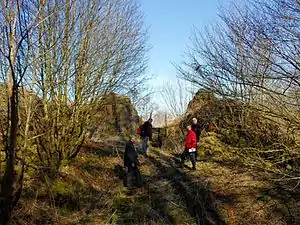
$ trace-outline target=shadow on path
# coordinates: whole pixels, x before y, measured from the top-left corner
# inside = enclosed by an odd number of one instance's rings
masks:
[[[163,155],[160,155],[160,160],[155,159],[154,157],[150,157],[151,162],[158,168],[162,177],[167,179],[171,181],[173,186],[177,193],[177,194],[181,196],[185,203],[190,215],[195,218],[198,225],[209,225],[216,224],[220,225],[225,224],[221,217],[217,206],[215,197],[207,184],[199,182],[200,181],[195,182],[188,177],[183,173],[172,165],[169,158]]]
[[[167,206],[162,192],[155,190],[152,185],[149,185],[148,181],[151,181],[151,183],[156,182],[152,177],[144,176],[144,188],[140,189],[126,190],[123,195],[119,197],[115,205],[114,209],[117,213],[117,219],[116,224],[122,224],[126,225],[133,224],[171,224],[175,224],[174,219],[168,212]]]

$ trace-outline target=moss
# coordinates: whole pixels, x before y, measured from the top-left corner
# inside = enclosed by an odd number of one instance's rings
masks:
[[[82,169],[85,170],[90,171],[91,167],[93,167],[92,164],[93,163],[89,160],[88,160],[84,162],[82,166]]]
[[[73,210],[68,207],[64,205],[65,206],[63,206],[59,208],[59,212],[61,216],[68,216],[70,215],[75,211]]]
[[[292,166],[288,164],[286,166],[287,171],[288,170],[292,170]]]
[[[57,179],[59,180],[55,180],[52,185],[52,192],[55,196],[56,194],[63,195],[71,195],[73,194],[73,190],[71,185],[61,179]]]
[[[151,147],[151,151],[152,151],[159,154],[161,151],[161,149],[153,147]]]
[[[199,155],[198,153],[199,157],[204,157],[205,155],[205,150],[204,146],[200,146],[199,151]]]
[[[26,170],[26,172],[24,174],[24,180],[30,180],[34,177],[36,176],[36,170],[30,167],[29,166]]]
[[[272,168],[273,166],[274,165],[270,162],[265,162],[264,164],[266,168]]]
[[[212,151],[216,153],[220,153],[224,152],[225,149],[223,147],[219,146],[213,146],[212,149]]]

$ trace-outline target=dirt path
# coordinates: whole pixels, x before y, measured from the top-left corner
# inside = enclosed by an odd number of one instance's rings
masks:
[[[259,225],[270,225],[299,224],[299,202],[294,194],[283,190],[282,188],[265,179],[263,174],[258,174],[257,171],[253,171],[235,164],[230,165],[230,161],[217,161],[213,158],[207,161],[197,162],[197,171],[192,171],[190,167],[180,168],[178,164],[179,159],[167,153],[155,151],[152,151],[152,155],[149,160],[154,166],[162,178],[168,180],[176,193],[184,204],[190,216],[194,218],[195,224],[208,225],[217,224],[242,225],[246,224]]]
[[[150,160],[156,168],[158,168],[160,176],[169,181],[174,189],[177,195],[180,196],[182,201],[184,201],[186,208],[189,212],[190,216],[194,218],[196,224],[201,225],[206,225],[217,224],[221,225],[226,223],[222,219],[218,210],[213,194],[205,181],[197,180],[192,180],[187,174],[193,172],[191,171],[187,172],[181,169],[176,166],[176,159],[167,155],[163,154],[156,153],[156,156],[150,157]]]
[[[179,168],[176,164],[177,158],[169,154],[156,152],[150,159],[151,163],[159,170],[162,177],[170,181],[176,193],[184,202],[190,216],[195,219],[196,224],[207,225],[217,224],[242,225],[249,224],[256,225],[268,225],[299,224],[296,219],[299,214],[296,199],[290,198],[288,207],[287,201],[280,198],[287,193],[279,192],[273,184],[265,180],[263,176],[236,165],[229,166],[227,162],[216,162],[212,159],[208,161],[197,162],[197,171],[191,171],[189,167],[183,168]]]
[[[112,191],[113,195],[106,196],[112,198],[111,213],[110,218],[106,220],[106,224],[143,225],[160,225],[164,224],[185,225],[220,225],[224,224],[233,225],[294,225],[298,224],[299,208],[298,206],[299,202],[294,198],[281,199],[288,194],[273,188],[273,184],[265,180],[264,176],[233,163],[229,161],[217,161],[212,157],[207,161],[197,162],[197,171],[192,171],[187,168],[178,168],[177,163],[177,158],[163,151],[158,151],[152,148],[151,153],[149,158],[140,157],[141,165],[140,169],[145,182],[143,188],[131,191],[124,188],[121,180],[112,180],[116,178],[106,178],[108,182],[115,182]],[[116,151],[117,154],[111,154],[104,160],[112,160],[111,167],[117,163],[122,164],[122,151],[124,147],[120,146],[120,152]],[[115,149],[108,146],[107,149]],[[103,148],[99,153],[103,154]]]
[[[217,208],[214,197],[206,183],[198,180],[191,180],[184,171],[177,169],[174,160],[165,155],[153,151],[149,158],[140,157],[142,162],[141,170],[145,183],[143,188],[136,191],[130,191],[122,189],[119,200],[119,204],[115,208],[118,217],[117,224],[184,224],[211,225],[216,224],[221,225],[226,223],[221,218],[220,213]]]
[[[186,207],[185,202],[181,195],[178,194],[177,190],[168,176],[164,176],[161,172],[161,168],[153,163],[154,158],[146,159],[141,156],[141,171],[144,182],[143,188],[130,191],[124,188],[122,188],[115,207],[117,218],[116,224],[169,224],[188,225],[197,224],[195,218],[190,215]]]

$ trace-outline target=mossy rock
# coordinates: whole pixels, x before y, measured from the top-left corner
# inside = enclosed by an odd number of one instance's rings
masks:
[[[133,134],[136,134],[136,131],[140,123],[140,119],[137,111],[134,105],[128,97],[114,93],[110,93],[101,99],[97,104],[97,108],[91,122],[89,129],[89,137],[95,140],[101,140],[103,134],[111,134],[122,133],[122,135],[126,137]]]

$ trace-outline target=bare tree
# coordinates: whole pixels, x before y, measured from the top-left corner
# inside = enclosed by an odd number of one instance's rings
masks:
[[[177,79],[175,83],[170,82],[165,84],[163,90],[161,90],[161,95],[164,103],[171,117],[176,118],[183,116],[186,111],[189,102],[192,98],[192,94],[193,96],[191,85],[189,87],[189,84],[191,84],[184,80]]]
[[[280,137],[295,138],[300,123],[299,104],[299,88],[300,80],[299,55],[300,43],[299,39],[300,29],[300,16],[299,0],[274,0],[270,1],[258,0],[249,2],[243,6],[233,6],[230,11],[221,12],[220,23],[203,31],[196,30],[192,36],[193,43],[188,54],[188,59],[184,65],[177,66],[180,76],[198,86],[215,92],[218,98],[234,99],[245,106],[243,117],[247,118],[247,111],[252,110],[259,111],[261,117],[280,125]],[[297,158],[295,154],[298,147],[294,138],[294,142],[284,151],[283,156],[293,152],[293,156],[288,159]],[[274,139],[274,143],[283,144],[282,140]],[[283,155],[279,154],[274,158],[278,159]],[[241,117],[241,125],[243,120]]]
[[[37,92],[42,94],[43,102],[43,114],[38,116],[35,130],[37,135],[43,133],[36,140],[39,159],[42,164],[52,170],[58,170],[62,162],[74,158],[78,153],[84,140],[88,127],[102,97],[111,92],[125,92],[132,89],[136,84],[143,82],[143,74],[145,67],[146,36],[142,21],[142,16],[135,2],[130,0],[101,1],[83,0],[76,0],[72,1],[60,1],[58,5],[48,1],[42,8],[42,18],[46,21],[39,28],[39,35],[37,36],[39,57],[41,60],[38,65],[39,73],[39,81],[36,86]],[[49,16],[56,13],[55,19]]]
[[[154,111],[155,112],[159,108],[157,104],[154,100],[154,99],[153,95],[150,94],[146,96],[139,101],[139,104],[137,108],[141,117],[143,120],[147,120],[152,117]]]
[[[1,131],[3,146],[0,156],[1,160],[0,177],[1,181],[0,198],[0,224],[6,224],[21,194],[25,162],[37,168],[46,168],[57,172],[62,162],[73,158],[78,154],[86,134],[88,125],[96,111],[98,104],[105,95],[113,91],[125,93],[133,89],[135,85],[143,83],[144,77],[143,73],[146,67],[145,51],[149,48],[146,44],[147,36],[143,24],[143,16],[134,0],[116,0],[106,1],[82,0],[60,1],[34,0],[9,0],[0,2],[0,67],[1,79],[3,83],[1,92],[5,98],[1,103]],[[32,157],[25,157],[30,146]]]
[[[294,94],[299,86],[299,69],[296,62],[299,57],[298,51],[299,43],[296,36],[299,32],[297,25],[296,12],[298,7],[296,1],[273,1],[270,3],[260,1],[253,5],[245,6],[245,9],[238,8],[221,16],[222,23],[214,27],[203,32],[195,31],[193,38],[193,47],[190,51],[189,56],[189,61],[183,66],[178,67],[182,77],[195,84],[208,90],[212,90],[220,96],[237,98],[245,102],[254,104],[262,110],[273,112],[275,116],[279,114],[283,117],[288,111],[275,111],[281,107],[269,108],[274,106],[274,101],[281,106],[286,104],[295,105],[296,99]]]
[[[1,82],[3,82],[1,86],[2,99],[1,106],[1,135],[2,147],[0,155],[1,162],[0,179],[0,224],[7,224],[13,209],[18,201],[22,190],[25,165],[25,159],[30,136],[29,129],[32,113],[34,96],[26,91],[24,84],[31,76],[30,72],[32,68],[31,53],[33,46],[31,36],[35,29],[36,25],[40,22],[38,19],[39,10],[33,11],[29,10],[32,4],[32,1],[12,0],[10,1],[2,1],[0,4],[0,40],[1,44],[0,49],[0,64]],[[4,165],[4,171],[1,170]]]

